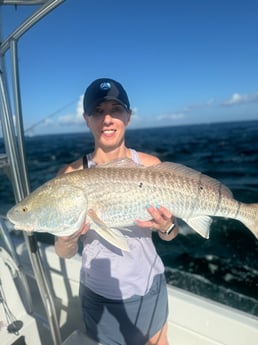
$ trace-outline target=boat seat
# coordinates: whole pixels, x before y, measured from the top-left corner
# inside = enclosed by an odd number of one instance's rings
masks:
[[[14,272],[15,264],[13,261],[13,267],[9,267],[12,265],[12,259],[4,249],[0,247],[0,333],[1,345],[8,345],[12,344],[23,345],[23,344],[30,345],[42,344],[41,343],[36,321],[32,316],[28,314],[22,302],[14,281]],[[21,327],[18,332],[14,333],[10,332],[10,324],[13,324],[22,326]],[[5,259],[8,258],[8,261]]]

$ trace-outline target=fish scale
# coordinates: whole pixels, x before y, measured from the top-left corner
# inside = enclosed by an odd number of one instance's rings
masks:
[[[67,236],[79,229],[86,220],[91,228],[97,232],[110,243],[124,250],[128,250],[125,237],[117,232],[117,228],[122,230],[134,224],[136,219],[149,220],[150,216],[146,209],[147,205],[157,206],[161,205],[167,208],[174,216],[182,219],[193,229],[204,237],[208,238],[212,217],[217,216],[240,220],[258,239],[258,204],[244,204],[234,199],[230,190],[217,180],[185,166],[175,163],[165,162],[155,166],[145,167],[135,164],[132,160],[123,159],[89,169],[76,171],[56,177],[37,189],[8,212],[7,216],[16,228],[26,231],[46,231],[59,236]]]

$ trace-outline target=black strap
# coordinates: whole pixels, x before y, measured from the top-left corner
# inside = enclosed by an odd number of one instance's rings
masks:
[[[87,169],[88,167],[88,162],[87,155],[84,155],[82,159],[83,161],[83,169]]]

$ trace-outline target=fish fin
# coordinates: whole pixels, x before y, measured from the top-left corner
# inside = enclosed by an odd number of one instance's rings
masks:
[[[248,211],[249,208],[249,212],[248,213],[253,215],[253,217],[248,219],[243,219],[243,220],[239,218],[242,223],[252,232],[254,236],[258,239],[258,204],[256,204],[252,203],[252,204],[245,205],[245,206]]]
[[[127,232],[132,233],[132,229],[131,229],[128,227],[120,227],[118,228],[117,226],[116,228],[112,228],[112,230],[116,231],[114,232],[119,232],[119,233],[123,232]]]
[[[208,239],[209,238],[209,234],[210,226],[212,222],[212,218],[208,216],[197,216],[199,217],[194,217],[187,219],[183,219],[186,223],[203,237]]]
[[[178,171],[178,174],[183,175],[190,175],[191,177],[196,175],[198,176],[201,172],[186,166],[182,164],[170,162],[162,162],[152,166],[149,168],[153,169],[164,170],[168,170],[169,168],[170,172],[172,169],[176,174]]]
[[[116,247],[125,251],[129,251],[129,250],[125,237],[116,230],[111,228],[104,223],[98,216],[94,210],[90,209],[88,211],[88,215],[95,224],[97,228],[93,229],[103,238],[110,243]]]
[[[116,159],[111,161],[107,163],[99,164],[95,167],[100,168],[108,168],[112,167],[121,168],[133,168],[135,167],[140,168],[145,166],[135,163],[132,159],[126,158],[122,158],[124,159]]]

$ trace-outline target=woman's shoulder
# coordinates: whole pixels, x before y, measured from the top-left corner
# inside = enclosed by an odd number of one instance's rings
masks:
[[[82,159],[79,159],[75,161],[64,166],[59,170],[57,175],[60,175],[65,173],[69,173],[73,171],[80,170],[84,169],[83,168],[83,166]]]
[[[159,164],[161,162],[159,158],[153,155],[147,153],[141,152],[137,152],[138,154],[139,159],[142,165],[143,164],[145,166],[149,166]]]

